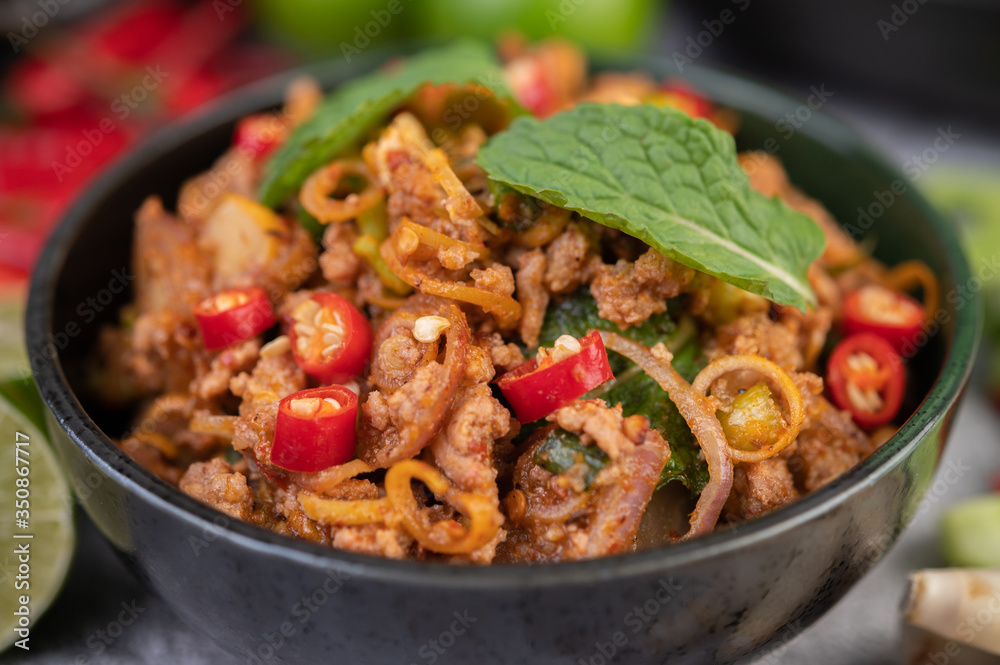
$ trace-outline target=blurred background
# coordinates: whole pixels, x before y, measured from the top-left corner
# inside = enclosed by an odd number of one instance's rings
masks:
[[[0,379],[20,363],[20,314],[28,277],[48,233],[72,201],[107,165],[149,133],[238,87],[287,68],[327,59],[351,60],[369,49],[469,35],[491,41],[512,32],[533,40],[566,37],[598,56],[642,51],[673,60],[681,70],[690,64],[718,66],[764,81],[848,121],[963,230],[974,267],[994,265],[1000,245],[1000,3],[995,0],[923,0],[815,2],[740,0],[145,0],[5,0],[0,3],[0,341]],[[189,630],[127,573],[84,517],[78,516],[80,539],[68,583],[49,614],[38,623],[31,654],[6,652],[0,659],[39,663],[124,662],[230,663],[230,658]],[[907,569],[942,563],[934,538],[938,506],[910,534],[873,575],[873,583],[856,591],[825,621],[769,660],[776,662],[862,662],[899,662],[898,603]],[[957,432],[998,449],[982,460],[983,478],[953,491],[942,504],[988,489],[988,476],[1000,468],[997,419],[987,404],[1000,398],[999,281],[993,276],[977,288],[989,314],[977,388]],[[127,601],[143,607],[137,625],[111,644],[93,638]],[[871,607],[873,589],[888,594],[884,621],[861,621]],[[776,136],[809,120],[792,109],[787,117],[774,119]]]

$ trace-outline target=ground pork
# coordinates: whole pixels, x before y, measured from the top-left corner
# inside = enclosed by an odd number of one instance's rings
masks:
[[[562,233],[551,242],[546,250],[546,260],[544,283],[550,292],[559,294],[570,293],[592,278],[592,263],[588,259],[591,252],[590,242],[577,224],[569,224]]]
[[[319,257],[319,265],[324,278],[330,282],[337,283],[352,282],[357,276],[362,264],[361,258],[352,250],[357,234],[349,224],[342,224],[334,223],[328,225],[323,235],[323,244],[324,250]]]
[[[735,467],[732,491],[726,505],[726,511],[735,517],[741,519],[750,519],[762,515],[797,499],[799,495],[792,475],[785,460],[779,457],[773,457],[760,462],[740,464]]]
[[[638,415],[622,418],[620,408],[610,408],[596,400],[573,403],[557,411],[552,417],[559,425],[580,436],[585,445],[590,439],[618,453],[596,476],[588,490],[577,471],[586,471],[572,466],[565,474],[556,475],[534,463],[534,453],[553,428],[541,428],[529,441],[527,450],[518,459],[513,475],[514,489],[503,501],[508,517],[508,537],[498,550],[498,560],[536,562],[593,558],[627,552],[633,547],[640,520],[670,456],[669,446],[655,430],[650,429],[647,418]]]
[[[524,343],[529,348],[536,347],[550,297],[543,283],[545,277],[547,261],[544,253],[540,249],[535,249],[520,256],[518,260],[518,269],[516,279],[518,298],[522,308],[522,315],[519,325],[519,332]]]
[[[206,462],[196,462],[187,469],[180,481],[179,486],[182,491],[205,504],[238,519],[248,521],[254,506],[254,496],[243,473],[236,472],[221,456]]]
[[[597,302],[600,316],[625,328],[642,323],[652,315],[666,310],[666,299],[680,294],[694,277],[695,272],[650,249],[633,263],[622,259],[614,265],[603,265],[598,269],[591,286],[591,291]]]
[[[202,399],[209,400],[220,397],[228,392],[231,380],[237,374],[251,370],[256,362],[261,345],[260,338],[253,338],[221,350],[212,360],[208,371],[197,376],[192,380],[189,386],[189,392]]]

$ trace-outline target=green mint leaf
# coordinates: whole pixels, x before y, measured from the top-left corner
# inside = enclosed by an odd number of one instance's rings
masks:
[[[310,120],[298,128],[268,162],[258,193],[261,202],[274,208],[300,186],[310,174],[350,146],[402,104],[424,84],[475,83],[490,90],[514,111],[519,110],[504,81],[503,72],[489,48],[479,42],[463,41],[450,46],[428,51],[408,59],[390,71],[380,71],[366,77],[344,84],[327,97]]]
[[[538,447],[533,454],[533,462],[554,474],[565,474],[574,464],[583,463],[587,465],[587,472],[584,478],[585,486],[588,490],[599,471],[605,467],[609,460],[607,454],[595,445],[584,446],[579,436],[556,427]]]
[[[583,398],[601,398],[612,406],[620,402],[625,416],[640,414],[648,418],[652,427],[660,432],[671,446],[671,457],[661,474],[658,488],[673,480],[679,480],[694,496],[701,492],[709,479],[706,461],[699,458],[700,447],[686,422],[662,388],[631,361],[614,352],[609,352],[609,362],[616,378],[592,390]],[[671,345],[682,344],[675,354],[672,364],[687,381],[692,381],[705,364],[700,347],[694,335],[686,341],[679,340],[686,334],[671,316],[671,311],[681,304],[678,298],[668,302],[668,311],[652,316],[640,325],[621,330],[617,325],[599,316],[597,304],[587,287],[583,287],[562,300],[549,306],[540,332],[540,345],[551,346],[562,333],[580,338],[590,330],[613,331],[648,347],[660,342]]]
[[[624,231],[679,262],[779,303],[803,308],[816,301],[806,276],[808,266],[821,254],[826,238],[812,219],[791,209],[777,198],[769,199],[754,191],[737,163],[734,139],[704,120],[695,120],[680,111],[648,105],[630,107],[607,104],[583,104],[543,120],[522,116],[480,148],[477,160],[491,178],[523,193],[576,212],[598,223]]]

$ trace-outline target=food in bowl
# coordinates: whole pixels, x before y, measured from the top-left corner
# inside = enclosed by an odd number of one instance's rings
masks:
[[[134,244],[135,300],[102,335],[91,382],[108,404],[142,406],[119,445],[146,469],[212,507],[268,529],[342,549],[395,558],[480,564],[549,562],[601,557],[634,550],[651,502],[675,504],[691,514],[687,525],[661,531],[660,542],[687,539],[778,509],[843,474],[892,436],[907,383],[903,361],[937,300],[937,279],[921,262],[883,267],[847,236],[821,205],[792,186],[778,161],[763,153],[736,154],[731,131],[738,120],[684,86],[628,73],[587,78],[584,56],[563,42],[505,46],[503,66],[484,47],[464,43],[423,54],[342,87],[325,99],[307,81],[294,84],[282,113],[251,116],[237,124],[233,145],[210,170],[183,185],[174,214],[152,197],[137,212]],[[923,305],[906,293],[919,289]]]

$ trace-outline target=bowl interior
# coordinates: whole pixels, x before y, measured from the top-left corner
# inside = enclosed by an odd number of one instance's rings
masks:
[[[75,206],[48,245],[33,279],[28,317],[29,352],[37,380],[57,419],[64,424],[92,423],[112,438],[126,428],[130,414],[103,410],[86,393],[86,370],[101,325],[115,321],[119,310],[131,300],[131,288],[120,289],[115,285],[129,281],[133,214],[147,195],[157,194],[171,210],[182,181],[208,168],[228,145],[236,118],[277,104],[288,76],[266,82],[225,100],[186,123],[158,133],[109,172]],[[633,59],[605,65],[610,69],[642,69],[661,77],[682,75],[723,105],[739,111],[742,121],[737,139],[740,149],[765,149],[781,159],[795,184],[823,202],[842,224],[855,224],[860,242],[873,245],[875,256],[891,264],[910,258],[925,260],[941,279],[942,295],[955,293],[968,279],[968,271],[952,229],[939,218],[901,174],[872,155],[855,132],[800,100],[723,72],[688,66],[679,74],[669,60]],[[942,297],[942,323],[908,366],[912,383],[905,408],[916,411],[898,435],[856,470],[792,505],[733,530],[717,532],[701,541],[604,561],[559,566],[586,575],[597,567],[610,574],[627,560],[661,562],[738,549],[742,538],[764,536],[768,530],[786,528],[858,484],[877,476],[879,467],[902,449],[929,424],[942,403],[955,398],[967,377],[977,337],[977,311],[973,303]],[[190,512],[192,519],[211,522],[213,512],[163,484],[126,458],[106,437],[76,434],[91,455],[112,461],[136,486]],[[242,523],[226,528],[267,543],[314,557],[358,558],[276,536]],[[381,58],[374,57],[361,64],[327,66],[315,72],[327,87],[373,67]],[[463,575],[496,576],[499,572],[454,570],[432,574],[452,578]],[[792,132],[780,121],[789,114],[805,117]],[[363,559],[367,563],[387,570],[411,564]],[[56,362],[45,362],[48,338],[55,350]]]

